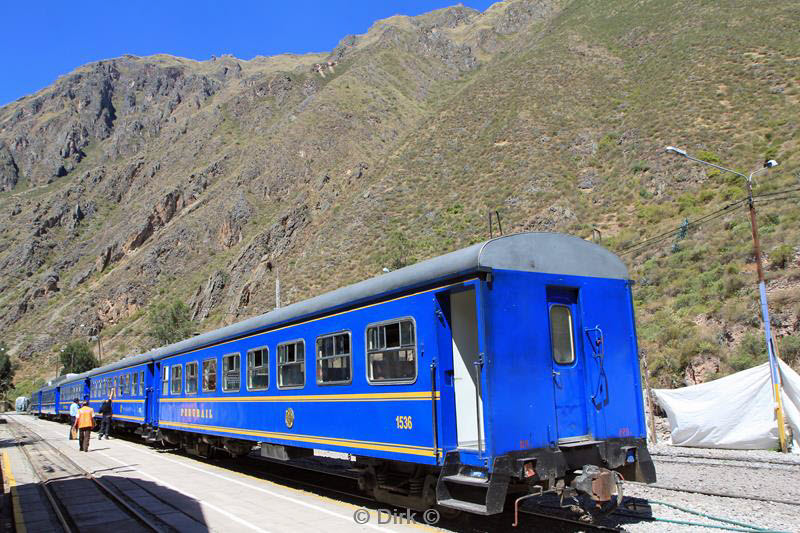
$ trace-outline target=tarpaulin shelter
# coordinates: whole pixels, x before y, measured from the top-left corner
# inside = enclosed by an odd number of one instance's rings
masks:
[[[654,396],[669,418],[672,445],[696,447],[738,449],[778,449],[780,445],[778,429],[774,407],[773,389],[770,377],[769,362],[710,382],[678,389],[653,389]],[[787,424],[793,435],[793,453],[800,453],[800,376],[779,359],[783,410]]]

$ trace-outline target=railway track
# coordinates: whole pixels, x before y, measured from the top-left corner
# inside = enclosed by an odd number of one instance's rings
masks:
[[[106,532],[113,529],[116,533],[128,531],[153,531],[161,533],[176,533],[179,529],[167,523],[125,494],[117,487],[97,477],[76,463],[68,456],[33,430],[8,418],[8,426],[16,441],[17,446],[25,457],[40,482],[39,486],[49,503],[58,526],[64,533],[81,532]],[[130,478],[123,478],[163,504],[174,507],[141,484]]]
[[[723,492],[698,490],[657,484],[639,484],[650,489],[654,489],[703,495],[736,499],[748,501],[756,501],[768,503],[775,503],[800,507],[800,502],[791,500],[772,498],[750,495],[740,495]],[[628,483],[636,483],[634,482],[625,482]]]
[[[763,459],[756,459],[745,456],[719,456],[713,457],[705,455],[684,453],[672,453],[668,454],[655,452],[650,452],[651,457],[659,458],[658,461],[668,461],[673,458],[682,458],[700,460],[727,462],[737,462],[752,465],[762,465],[764,464],[800,467],[800,462]]]

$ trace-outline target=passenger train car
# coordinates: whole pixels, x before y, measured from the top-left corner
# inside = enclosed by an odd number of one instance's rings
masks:
[[[630,280],[624,264],[607,249],[575,237],[548,233],[523,233],[490,240],[88,372],[61,385],[85,388],[95,408],[114,391],[114,420],[147,436],[204,456],[219,448],[235,456],[249,453],[258,444],[262,455],[283,461],[312,454],[314,449],[348,453],[361,471],[360,486],[379,500],[418,509],[434,505],[481,514],[500,513],[509,492],[533,493],[552,490],[567,496],[582,494],[602,503],[619,494],[617,471],[629,480],[655,482],[655,473],[647,448]],[[42,414],[58,401],[58,387],[40,390]]]

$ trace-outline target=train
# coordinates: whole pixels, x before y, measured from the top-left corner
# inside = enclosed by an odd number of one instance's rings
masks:
[[[494,238],[212,331],[77,375],[61,377],[32,395],[31,410],[42,417],[66,417],[72,399],[87,399],[96,410],[113,393],[114,427],[205,457],[222,451],[235,457],[257,452],[273,460],[289,461],[314,455],[315,451],[336,452],[351,462],[361,489],[379,501],[415,509],[431,508],[488,515],[502,512],[509,496],[527,497],[549,492],[587,502],[589,507],[608,508],[621,499],[621,479],[651,483],[657,479],[647,446],[631,280],[623,261],[601,245],[565,234],[528,232]]]

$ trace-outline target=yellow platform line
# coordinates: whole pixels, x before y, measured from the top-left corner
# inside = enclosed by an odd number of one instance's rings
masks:
[[[8,482],[10,488],[15,529],[17,533],[27,533],[16,484],[17,485],[15,478],[12,471],[8,453],[4,451],[3,454],[3,467],[4,477]]]

